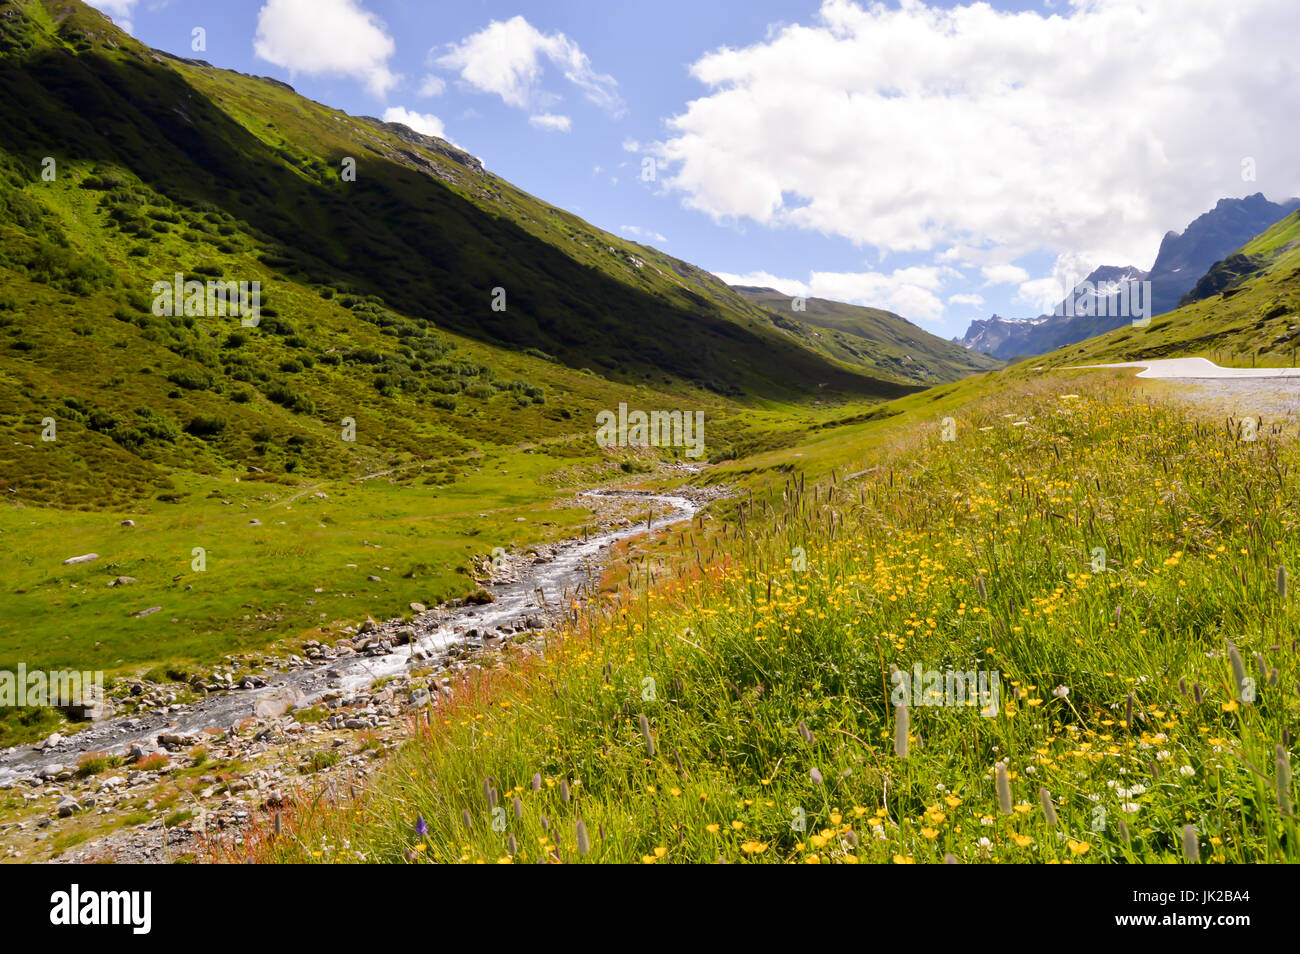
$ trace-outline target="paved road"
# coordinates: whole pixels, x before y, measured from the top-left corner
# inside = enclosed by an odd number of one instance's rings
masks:
[[[1137,377],[1151,379],[1221,379],[1300,378],[1300,368],[1224,368],[1205,358],[1190,357],[1104,364],[1065,368],[1069,370],[1143,367]]]
[[[1192,402],[1211,411],[1231,416],[1247,415],[1260,418],[1300,420],[1300,368],[1224,368],[1207,359],[1197,357],[1153,360],[1085,366],[1089,368],[1143,368],[1135,377],[1169,382],[1178,397]]]

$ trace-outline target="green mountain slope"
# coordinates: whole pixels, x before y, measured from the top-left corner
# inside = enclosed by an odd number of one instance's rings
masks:
[[[582,440],[597,410],[617,405],[632,384],[667,393],[641,403],[673,407],[684,399],[719,408],[740,401],[894,397],[916,386],[904,376],[871,372],[790,337],[770,316],[703,270],[607,233],[513,188],[456,147],[396,125],[353,117],[299,97],[286,85],[152,52],[80,2],[0,2],[0,266],[0,389],[7,407],[0,429],[12,437],[0,478],[21,499],[107,504],[139,498],[177,467],[338,476],[423,457],[455,460],[486,442]],[[261,282],[262,322],[249,330],[228,319],[152,314],[152,286],[180,272],[189,278]],[[20,457],[50,417],[66,440]],[[354,444],[337,438],[344,416],[359,422]]]
[[[1000,367],[1003,362],[928,333],[895,313],[884,310],[817,298],[803,298],[804,311],[793,311],[791,297],[770,288],[735,286],[734,291],[772,314],[775,323],[803,346],[839,360],[862,367],[871,373],[901,381],[931,385],[953,381],[970,374]]]
[[[390,309],[415,320],[516,349],[538,348],[566,364],[630,382],[689,384],[721,394],[793,398],[815,386],[852,395],[894,396],[898,389],[803,350],[795,350],[769,319],[701,270],[598,230],[508,185],[449,144],[374,120],[359,119],[305,100],[281,84],[162,55],[143,47],[80,3],[4,3],[3,33],[5,104],[0,120],[0,146],[14,162],[10,183],[39,182],[36,163],[47,155],[111,183],[101,207],[166,200],[182,218],[214,206],[226,214],[251,253],[283,279],[381,297]],[[143,250],[128,285],[171,268]],[[505,310],[493,310],[493,289],[505,290]],[[344,161],[355,162],[355,181],[342,181]]]

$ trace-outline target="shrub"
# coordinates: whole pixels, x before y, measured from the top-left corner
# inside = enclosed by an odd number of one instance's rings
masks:
[[[186,390],[209,390],[215,382],[213,377],[209,372],[199,369],[184,368],[167,374],[167,380]]]
[[[193,436],[203,438],[215,435],[223,431],[227,425],[226,420],[220,416],[212,415],[195,415],[185,427],[186,432]]]

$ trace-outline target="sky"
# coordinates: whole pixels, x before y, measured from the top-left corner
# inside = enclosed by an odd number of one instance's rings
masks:
[[[150,46],[244,72],[283,79],[312,100],[442,137],[481,158],[492,173],[607,230],[656,247],[734,282],[887,308],[942,336],[962,335],[971,319],[1040,315],[1098,264],[1150,267],[1162,238],[1225,198],[1262,192],[1276,202],[1299,194],[1300,70],[1294,48],[1294,0],[1063,0],[969,4],[840,0],[226,0],[95,0],[91,3]]]

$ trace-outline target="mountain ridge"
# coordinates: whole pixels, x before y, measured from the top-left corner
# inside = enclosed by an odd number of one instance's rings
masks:
[[[771,288],[755,286],[732,286],[740,295],[770,312],[775,322],[813,348],[834,357],[863,365],[876,373],[906,381],[927,384],[945,383],[965,374],[981,372],[1000,366],[1000,362],[971,352],[926,331],[901,315],[879,308],[853,305],[829,299],[789,296]]]

